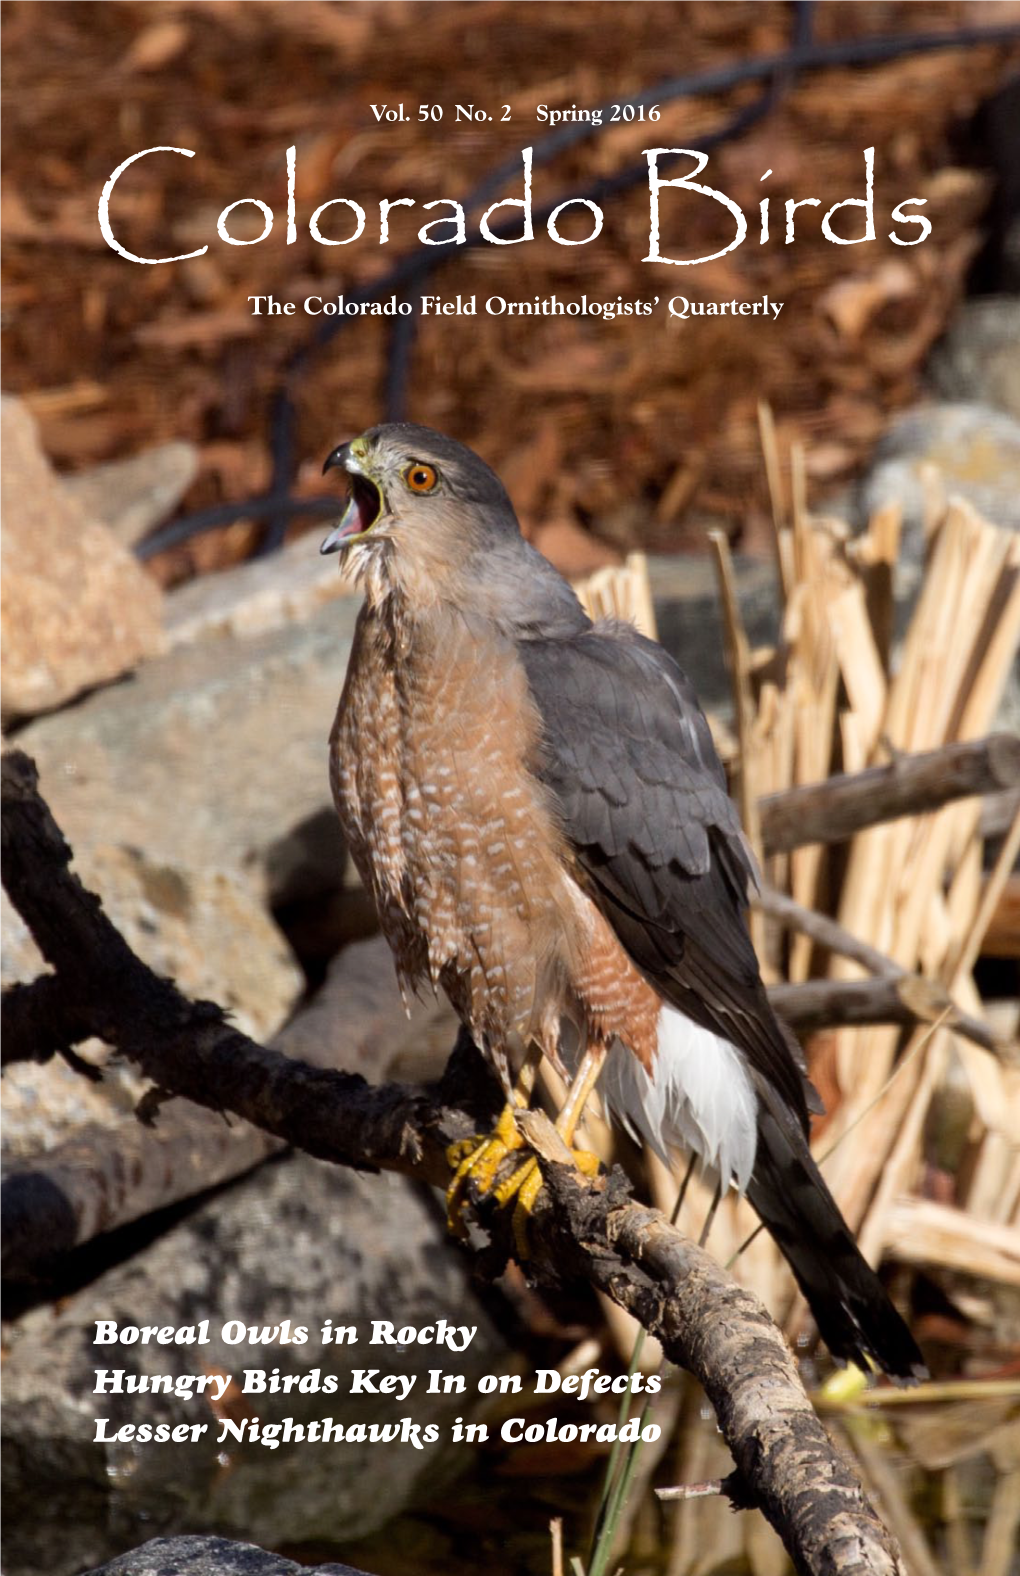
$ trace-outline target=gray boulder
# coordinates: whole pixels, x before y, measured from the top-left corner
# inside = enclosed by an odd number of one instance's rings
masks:
[[[186,441],[172,441],[148,448],[128,458],[62,477],[63,487],[90,515],[102,521],[124,547],[131,547],[170,516],[198,474],[200,459],[198,446]]]
[[[67,492],[43,453],[33,418],[23,402],[6,395],[0,406],[3,444],[2,509],[4,524],[2,554],[3,581],[0,608],[4,661],[0,703],[5,720],[22,718],[63,704],[91,686],[110,682],[162,648],[161,594],[157,585],[107,529]]]
[[[346,1564],[330,1563],[313,1567],[300,1566],[289,1560],[248,1543],[238,1543],[219,1537],[182,1536],[154,1539],[88,1572],[84,1576],[369,1576]]]
[[[268,1545],[339,1544],[369,1534],[470,1464],[471,1453],[451,1442],[449,1424],[478,1408],[477,1379],[504,1363],[501,1341],[467,1283],[464,1259],[445,1239],[441,1215],[423,1191],[393,1176],[362,1177],[303,1156],[265,1164],[253,1177],[208,1201],[126,1262],[115,1266],[57,1305],[35,1308],[7,1329],[3,1411],[4,1565],[5,1576],[69,1576],[155,1534],[216,1532]],[[218,1438],[221,1419],[306,1423],[331,1417],[341,1423],[398,1423],[408,1415],[419,1425],[438,1424],[439,1442],[427,1446],[294,1442],[276,1447]],[[229,1373],[234,1381],[216,1404],[203,1395],[94,1394],[98,1369],[122,1369],[135,1376]],[[402,1349],[370,1344],[371,1320],[426,1326],[444,1317],[456,1325],[476,1325],[479,1331],[463,1355],[423,1344]],[[94,1344],[97,1319],[139,1326],[193,1325],[210,1319],[209,1345]],[[204,1437],[180,1443],[96,1442],[96,1417],[109,1419],[108,1432],[138,1423],[208,1424]],[[258,1368],[311,1383],[314,1370],[339,1376],[339,1392],[245,1393],[243,1370]],[[352,1369],[371,1368],[418,1376],[410,1396],[349,1394]],[[310,1332],[307,1345],[264,1340],[236,1345],[223,1341],[222,1326],[231,1319],[266,1332],[288,1320]],[[465,1394],[426,1395],[427,1371],[434,1366],[465,1377]],[[357,1327],[357,1345],[321,1345],[318,1332],[326,1319]]]
[[[904,591],[912,588],[920,574],[924,551],[925,471],[930,470],[943,497],[961,496],[993,524],[1020,530],[1020,422],[986,405],[960,403],[921,405],[894,419],[877,447],[871,468],[860,484],[857,501],[859,521],[862,525],[875,510],[896,503],[903,509],[903,536],[898,578]]]
[[[345,596],[361,600],[350,577],[340,572],[335,557],[322,557],[316,549],[326,530],[325,524],[319,532],[301,535],[268,557],[256,558],[225,571],[203,575],[168,593],[165,603],[165,625],[169,643],[173,646],[207,639],[248,637],[306,620],[326,604]]]
[[[993,407],[1020,422],[1020,298],[1005,296],[975,298],[962,303],[955,313],[948,331],[934,351],[927,369],[928,379],[941,399],[953,402],[975,402]]]
[[[39,719],[21,732],[19,743],[39,765],[42,790],[76,853],[90,844],[117,843],[143,848],[150,860],[176,866],[245,874],[265,897],[287,898],[286,888],[269,890],[267,870],[275,844],[328,805],[327,739],[343,680],[357,609],[354,599],[341,599],[306,622],[247,639],[216,639],[180,648],[147,664],[128,684],[95,692],[75,709]],[[331,817],[320,879],[324,890],[338,882],[343,858],[339,829]]]

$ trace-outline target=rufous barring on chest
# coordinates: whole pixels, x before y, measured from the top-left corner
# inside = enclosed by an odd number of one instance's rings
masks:
[[[538,724],[525,676],[509,642],[484,641],[457,612],[429,620],[427,631],[400,623],[390,599],[362,611],[331,741],[331,781],[351,854],[378,907],[381,925],[393,950],[402,984],[414,990],[426,979],[443,986],[476,1040],[487,1045],[503,1071],[509,1055],[536,1041],[557,1064],[561,1019],[573,1021],[585,1040],[620,1035],[649,1066],[654,1052],[658,1000],[627,958],[603,918],[576,881],[544,789],[530,768],[539,744]]]

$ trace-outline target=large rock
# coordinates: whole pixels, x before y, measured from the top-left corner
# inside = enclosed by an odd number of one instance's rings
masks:
[[[86,886],[101,896],[108,915],[138,955],[159,974],[172,976],[189,997],[212,999],[229,1009],[239,1029],[262,1041],[278,1029],[303,989],[304,977],[282,934],[247,883],[234,874],[162,865],[134,849],[85,844],[76,853],[76,869]],[[146,1084],[139,1075],[95,1042],[88,1042],[82,1052],[106,1070],[102,1083],[92,1084],[56,1057],[44,1065],[14,1063],[5,1068],[0,1093],[3,1110],[3,1151],[6,1160],[49,1149],[88,1123],[112,1127],[129,1117]],[[25,926],[4,893],[2,906],[3,940],[3,984],[31,980],[45,966]]]
[[[943,400],[973,402],[993,407],[1020,422],[1020,297],[997,296],[970,299],[958,308],[947,333],[934,352],[927,370],[929,380]]]
[[[8,396],[0,407],[2,442],[3,583],[0,604],[4,657],[1,706],[6,720],[54,708],[84,690],[118,677],[163,647],[160,589],[116,540],[68,494],[42,452],[32,418],[23,404]]]
[[[894,419],[877,447],[871,468],[860,485],[858,497],[860,524],[879,508],[898,503],[903,511],[903,538],[897,578],[906,592],[919,575],[924,546],[923,526],[926,497],[924,474],[930,468],[944,496],[961,496],[991,523],[1020,530],[1020,422],[986,405],[959,403],[922,405]]]
[[[450,1423],[458,1414],[469,1420],[478,1407],[477,1380],[503,1365],[502,1344],[466,1279],[465,1259],[444,1237],[442,1215],[420,1189],[394,1176],[361,1176],[300,1156],[271,1163],[206,1203],[124,1264],[109,1269],[57,1305],[35,1308],[6,1330],[3,1426],[4,1576],[70,1576],[156,1534],[215,1532],[269,1546],[333,1547],[369,1534],[472,1462],[473,1452],[450,1440]],[[219,1418],[390,1423],[405,1417],[439,1424],[440,1440],[423,1448],[340,1442],[265,1445],[218,1438]],[[235,1381],[215,1407],[205,1397],[95,1393],[97,1369],[124,1369],[135,1376],[229,1373]],[[442,1319],[479,1328],[463,1355],[423,1344],[401,1349],[369,1344],[373,1319],[423,1326]],[[210,1345],[94,1345],[97,1321],[179,1327],[210,1319]],[[207,1423],[205,1436],[182,1443],[96,1442],[96,1416],[111,1418],[111,1430],[130,1422]],[[252,1367],[304,1378],[316,1368],[340,1377],[338,1393],[242,1393],[243,1371]],[[226,1320],[269,1330],[288,1319],[309,1330],[308,1344],[227,1344],[220,1333]],[[349,1394],[352,1368],[419,1375],[409,1397]],[[465,1377],[464,1394],[425,1395],[427,1371],[434,1366]],[[358,1344],[320,1345],[319,1332],[325,1320],[357,1326]]]
[[[183,441],[172,441],[142,451],[126,459],[95,467],[63,478],[63,486],[91,517],[102,521],[124,547],[133,547],[154,527],[169,517],[198,474],[199,452],[195,444]]]
[[[398,990],[392,954],[386,941],[379,935],[348,945],[332,960],[323,986],[275,1037],[273,1044],[291,1058],[359,1073],[369,1082],[398,1081],[425,1083],[440,1078],[456,1039],[460,1022],[443,991],[432,995],[426,990],[405,1005]]]
[[[301,536],[272,555],[254,559],[222,572],[203,575],[168,593],[165,605],[165,624],[169,644],[177,645],[220,636],[252,636],[306,619],[337,597],[357,595],[353,580],[341,572],[334,556],[323,557],[316,549],[327,528]]]
[[[85,1576],[367,1576],[349,1565],[333,1563],[311,1567],[302,1565],[247,1543],[240,1543],[217,1537],[183,1537],[154,1539],[88,1572]]]
[[[16,982],[26,982],[31,980],[47,966],[26,924],[11,902],[5,888],[0,887],[0,983],[3,987]]]
[[[265,892],[268,863],[275,843],[328,804],[327,739],[342,684],[357,610],[354,599],[342,599],[306,622],[247,639],[223,639],[182,647],[144,666],[130,684],[95,693],[74,709],[33,722],[17,741],[39,764],[42,790],[76,853],[90,844],[126,843],[144,849],[151,860],[181,867],[245,872]],[[343,855],[339,827],[330,815],[322,831],[331,838],[321,879],[324,888],[338,881]],[[270,894],[275,899],[289,895],[279,888]]]

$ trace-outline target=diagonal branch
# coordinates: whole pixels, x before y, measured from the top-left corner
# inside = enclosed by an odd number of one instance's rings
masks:
[[[296,1062],[250,1040],[230,1025],[219,1006],[186,1000],[170,981],[156,977],[135,955],[70,869],[71,853],[38,790],[35,764],[18,751],[2,759],[4,884],[73,1005],[73,1021],[113,1043],[164,1090],[215,1111],[231,1111],[275,1137],[326,1160],[363,1169],[387,1168],[441,1186],[450,1180],[445,1149],[477,1128],[477,1113],[452,1100],[459,1091],[477,1106],[471,1078],[479,1063],[462,1037],[442,1085],[431,1094],[394,1085],[372,1088],[360,1077]],[[537,1280],[556,1281],[566,1273],[585,1277],[628,1310],[659,1338],[669,1359],[698,1377],[713,1404],[738,1470],[728,1484],[736,1503],[759,1505],[783,1539],[798,1571],[894,1576],[903,1570],[894,1542],[878,1520],[850,1464],[836,1452],[803,1391],[792,1355],[764,1308],[705,1253],[688,1242],[657,1212],[635,1204],[619,1171],[584,1185],[569,1168],[546,1164],[546,1181],[532,1217],[530,1271]],[[489,1200],[480,1200],[477,1213],[501,1254],[510,1251],[509,1221]]]
[[[955,742],[925,753],[899,755],[889,764],[764,796],[758,803],[765,854],[785,852],[807,844],[841,842],[867,826],[937,808],[960,797],[1020,790],[1020,738],[1004,732],[971,742]]]
[[[949,1024],[956,1032],[985,1049],[1013,1060],[1009,1047],[999,1045],[988,1026],[979,1019],[960,1011],[940,984],[904,968],[874,946],[858,938],[829,916],[808,908],[771,886],[763,885],[754,905],[787,928],[798,930],[828,950],[857,962],[875,977],[868,981],[819,980],[770,987],[769,998],[778,1013],[802,1032],[838,1022],[850,1023],[859,1004],[868,1021],[902,1022],[933,1021],[949,1008]]]

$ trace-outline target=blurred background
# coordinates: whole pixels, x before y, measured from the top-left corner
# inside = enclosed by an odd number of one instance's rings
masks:
[[[337,499],[322,458],[373,421],[402,416],[444,429],[477,449],[504,477],[528,537],[595,600],[645,619],[694,677],[742,803],[914,751],[1016,730],[1020,485],[1020,7],[986,3],[378,4],[235,0],[3,6],[3,719],[8,739],[30,753],[83,876],[143,958],[290,1053],[383,1079],[437,1077],[454,1034],[441,1003],[404,1021],[388,960],[328,807],[325,749],[358,603],[316,546]],[[215,1530],[310,1562],[343,1558],[386,1576],[467,1569],[550,1570],[549,1517],[563,1516],[567,1551],[584,1551],[606,1462],[591,1446],[500,1446],[497,1410],[485,1411],[495,1442],[478,1450],[166,1449],[94,1445],[92,1321],[255,1323],[451,1318],[480,1325],[464,1374],[627,1363],[633,1332],[579,1285],[539,1298],[514,1268],[488,1287],[444,1235],[441,1207],[401,1179],[346,1176],[172,1101],[151,1135],[131,1114],[145,1084],[96,1043],[97,1085],[62,1064],[5,1066],[5,1569],[9,1576],[72,1576],[155,1534]],[[1016,1067],[1018,916],[1015,791],[821,847],[759,845],[771,884],[936,984],[985,1027],[992,1049],[947,1030],[821,1027],[807,1046],[828,1111],[819,1151],[839,1141],[832,1184],[925,1346],[936,1384],[905,1406],[835,1392],[780,1258],[761,1238],[734,1266],[799,1340],[805,1371],[922,1576],[1010,1576],[1020,1513],[1020,1092]],[[703,1396],[672,1374],[616,1538],[628,1573],[783,1572],[786,1557],[762,1519],[711,1500],[662,1505],[653,1487],[725,1475],[729,1463]],[[695,270],[648,264],[648,146],[705,148],[708,183],[735,198],[752,222],[742,247]],[[303,297],[417,298],[457,296],[783,301],[780,317],[445,317],[309,319]],[[525,145],[535,147],[535,213],[580,193],[602,203],[606,227],[590,246],[485,245],[432,254],[416,242],[421,203],[443,196],[469,204],[469,237],[488,202],[519,194]],[[754,939],[776,987],[864,974],[811,937],[761,916]],[[661,116],[550,143],[534,107],[601,106],[657,87]],[[715,204],[663,197],[663,251],[698,257],[727,244],[732,223]],[[874,244],[836,247],[820,237],[818,211],[863,191],[865,146],[876,147]],[[37,1210],[35,1178],[106,1198],[59,1254]],[[104,243],[95,212],[106,179],[129,154],[158,145],[195,150],[139,160],[119,180],[109,213],[117,237],[142,256],[206,255],[156,268],[127,263]],[[338,251],[311,240],[309,214],[336,195],[368,209],[362,240]],[[235,248],[217,241],[216,216],[243,196],[269,203],[277,222],[265,242]],[[3,984],[34,978],[43,962],[4,896]],[[111,1396],[115,1420],[194,1420],[196,1402]],[[933,234],[914,249],[886,239],[893,205],[922,196]],[[122,1349],[108,1366],[190,1372],[188,1351]],[[445,105],[442,123],[379,125],[371,104]],[[711,1244],[725,1261],[747,1233],[737,1205],[720,1212]],[[296,146],[297,241],[285,245],[286,148]],[[655,1199],[668,1203],[672,1181],[616,1147]],[[298,301],[294,316],[253,316],[249,295]],[[782,203],[819,197],[785,245]],[[418,202],[391,214],[389,245],[377,245],[380,197]],[[250,207],[231,216],[233,235],[254,240],[263,219]],[[104,1188],[130,1161],[158,1187]],[[455,123],[457,102],[495,110],[494,123]],[[771,240],[757,244],[756,205],[773,196]],[[719,562],[735,586],[728,627],[719,609]],[[267,1346],[252,1367],[315,1361]],[[708,1199],[693,1192],[683,1226],[696,1232]],[[237,1353],[211,1348],[210,1366],[236,1372]],[[774,57],[770,73],[744,80],[746,63]],[[530,1397],[528,1418],[569,1412]],[[737,679],[724,654],[737,617]]]

